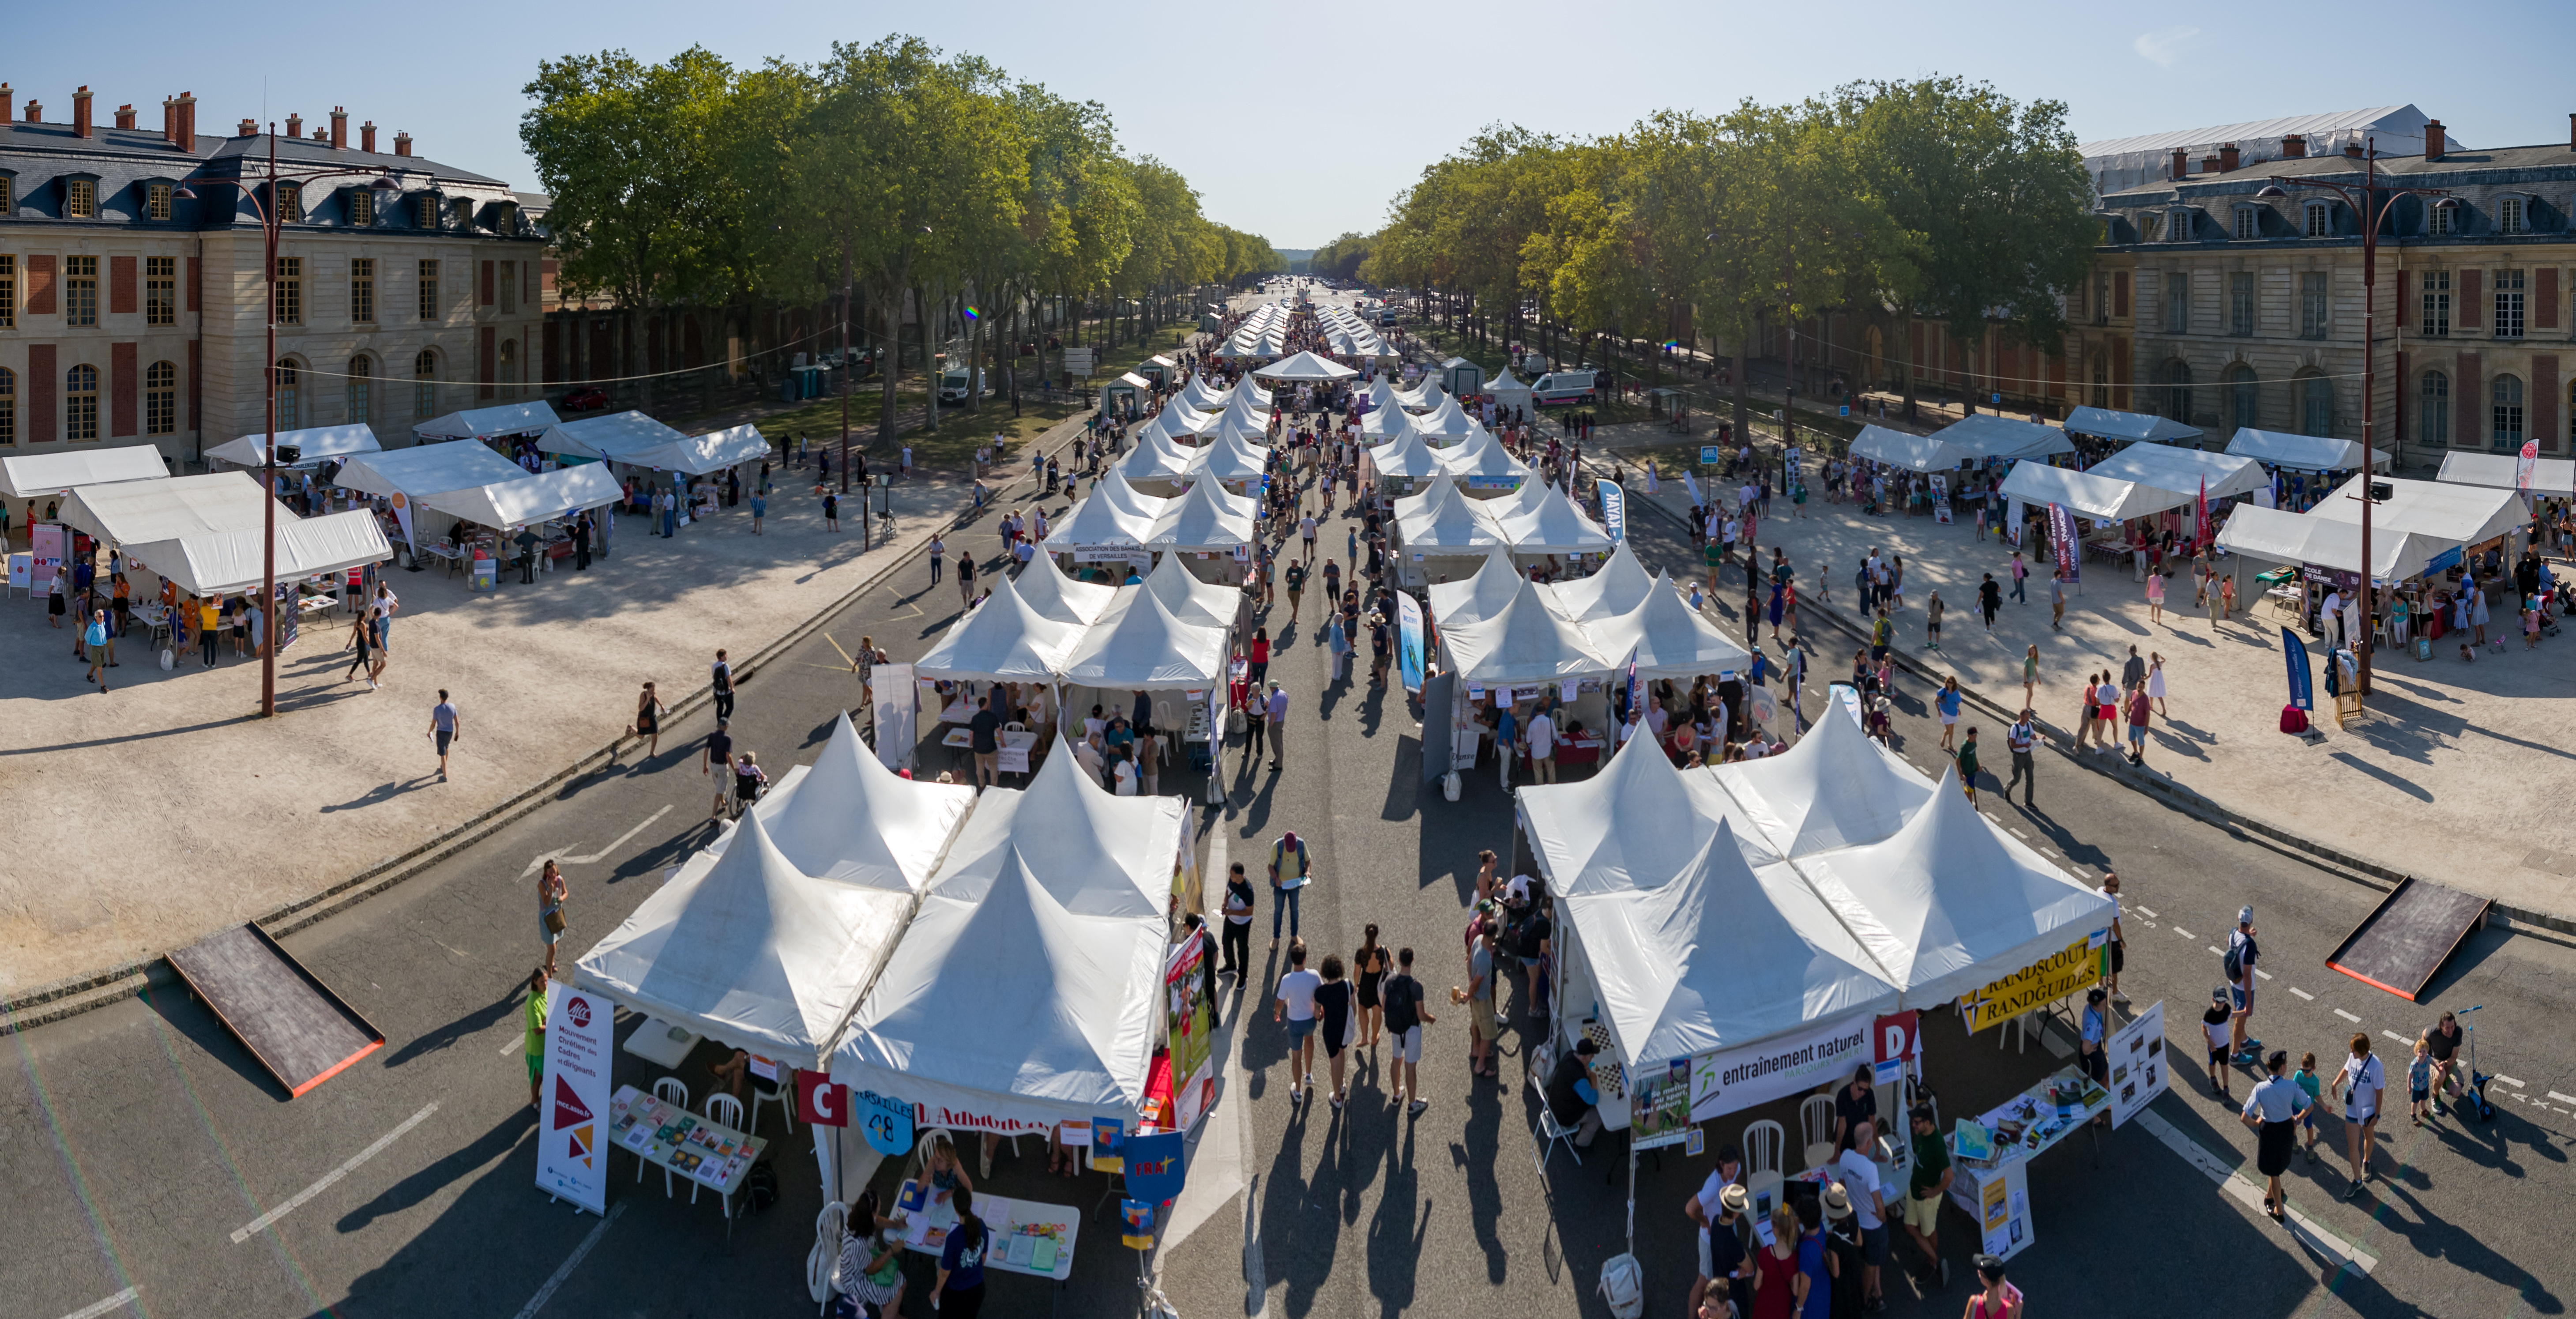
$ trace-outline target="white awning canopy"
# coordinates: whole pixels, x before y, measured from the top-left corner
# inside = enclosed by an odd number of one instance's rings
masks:
[[[1599,653],[1581,627],[1562,616],[1530,583],[1523,582],[1511,602],[1489,617],[1465,625],[1442,629],[1439,637],[1453,668],[1465,681],[1489,685],[1538,683],[1607,676],[1615,662]]]
[[[521,474],[518,479],[421,495],[417,503],[425,508],[503,531],[574,515],[584,510],[616,503],[622,496],[622,487],[600,463],[586,463],[538,474]]]
[[[2357,441],[2258,430],[2248,427],[2238,429],[2225,450],[2228,454],[2252,458],[2268,466],[2299,471],[2359,471],[2364,447]],[[2375,468],[2387,468],[2394,456],[2387,450],[2372,450],[2371,459]]]
[[[1973,457],[2027,458],[2072,452],[2074,447],[2062,429],[1987,413],[1975,413],[1934,433],[1934,437]]]
[[[1257,507],[1253,498],[1228,493],[1215,479],[1201,479],[1180,497],[1170,500],[1147,534],[1145,543],[1155,549],[1184,552],[1224,552],[1251,543],[1257,534]]]
[[[1166,411],[1176,406],[1207,414],[1221,413],[1229,400],[1230,391],[1224,387],[1212,386],[1204,371],[1194,374],[1165,404]]]
[[[1444,442],[1462,441],[1485,430],[1480,423],[1467,415],[1454,396],[1441,394],[1435,405],[1414,419],[1413,428],[1437,448]]]
[[[773,452],[770,443],[749,423],[621,456],[619,460],[636,466],[702,476],[763,459]]]
[[[2150,442],[2134,443],[2087,469],[2088,475],[2128,481],[2198,499],[2206,481],[2206,494],[2212,500],[2252,492],[2268,485],[2269,477],[2254,459]]]
[[[210,596],[258,588],[267,576],[261,529],[256,528],[196,533],[166,540],[124,545],[127,561],[169,580],[187,595]],[[388,560],[393,553],[372,511],[361,509],[307,519],[281,511],[276,529],[275,576],[281,583]]]
[[[1332,362],[1311,352],[1300,352],[1294,355],[1255,370],[1253,374],[1257,379],[1279,382],[1327,382],[1352,378],[1359,374],[1355,369]]]
[[[1439,628],[1445,630],[1484,620],[1498,614],[1516,599],[1525,578],[1502,549],[1489,550],[1486,560],[1476,572],[1463,579],[1428,584],[1427,592],[1431,617]],[[1550,588],[1542,587],[1542,599],[1556,605],[1559,599]]]
[[[1479,501],[1466,498],[1449,476],[1434,476],[1421,494],[1395,500],[1393,508],[1401,550],[1410,553],[1443,555],[1478,554],[1508,544],[1502,530]]]
[[[1084,548],[1108,546],[1145,547],[1158,517],[1173,501],[1136,493],[1131,487],[1105,495],[1103,491],[1124,484],[1124,478],[1114,471],[1093,485],[1092,491],[1052,528],[1041,548],[1048,553],[1065,553]]]
[[[1894,835],[1930,796],[1933,783],[1867,734],[1857,720],[1829,710],[1786,753],[1716,766],[1711,771],[1755,823],[1773,850],[1794,859],[1840,848],[1878,842]]]
[[[279,433],[274,437],[279,448],[294,447],[301,450],[295,467],[312,467],[326,461],[381,451],[382,446],[370,427],[363,423],[300,429]],[[205,450],[208,459],[219,459],[247,467],[265,467],[268,435],[264,432],[243,436]]]
[[[2200,429],[2160,416],[2081,406],[2070,411],[2062,426],[2067,432],[2135,442],[2173,443],[2200,440],[2204,434]]]
[[[788,769],[751,810],[779,851],[802,875],[891,892],[916,893],[926,886],[940,858],[974,802],[972,786],[905,779],[883,765],[843,712],[834,712],[828,740],[812,765]],[[721,856],[742,832],[738,824],[727,826],[704,850],[709,857]]]
[[[2308,565],[2356,574],[2361,571],[2360,527],[2357,523],[2247,504],[2232,510],[2217,536],[2216,545],[2230,553],[2289,565]],[[2372,576],[2385,583],[2417,579],[2439,562],[2457,560],[2460,544],[2375,525],[2371,548]]]
[[[1165,554],[1150,572],[1144,575],[1143,586],[1157,596],[1174,615],[1185,623],[1230,629],[1235,625],[1243,600],[1241,587],[1202,582],[1192,575],[1175,554]]]
[[[1607,554],[1612,543],[1606,532],[1568,499],[1559,487],[1533,480],[1523,482],[1516,490],[1486,502],[1485,507],[1500,528],[1513,553],[1523,555]]]
[[[528,476],[528,472],[476,440],[462,440],[366,454],[345,461],[334,480],[337,485],[372,495],[417,497],[438,492],[512,481]]]
[[[1849,446],[1849,455],[1894,467],[1923,472],[1948,471],[1957,468],[1972,457],[1969,453],[1935,437],[1914,435],[1866,424]]]
[[[423,440],[488,438],[503,435],[540,433],[560,422],[550,405],[543,402],[530,402],[466,410],[450,413],[413,427],[415,436]]]
[[[1627,613],[1645,602],[1661,577],[1648,577],[1630,541],[1620,541],[1600,569],[1588,576],[1543,587],[1566,616],[1585,623]]]
[[[1014,579],[1015,588],[1026,605],[1041,617],[1060,623],[1086,627],[1111,605],[1116,589],[1104,584],[1076,581],[1066,576],[1051,555],[1037,555]]]
[[[1397,439],[1367,449],[1365,456],[1378,474],[1385,477],[1415,480],[1426,479],[1447,470],[1440,454],[1431,449],[1407,427]],[[1409,416],[1400,409],[1389,409],[1384,414],[1373,413],[1363,420],[1363,432],[1382,415],[1409,421]]]
[[[2515,455],[2452,451],[2445,454],[2438,476],[2440,482],[2518,490],[2520,483],[2520,459]],[[2534,494],[2565,496],[2576,494],[2576,460],[2540,458],[2534,460],[2530,492]]]
[[[2414,532],[2448,545],[2480,546],[2530,523],[2529,507],[2515,490],[2380,476],[2375,483],[2389,488],[2392,497],[2375,505],[2372,516],[2375,533]],[[2309,511],[2309,515],[2358,525],[2365,478],[2357,474]]]
[[[155,445],[125,445],[111,448],[0,458],[0,494],[21,499],[60,494],[79,487],[124,482],[168,479],[172,475],[169,464]]]
[[[2017,461],[2000,486],[2001,495],[2036,505],[2059,504],[2077,515],[2104,521],[2118,521],[2139,517],[2191,501],[2178,493],[2068,469],[2052,467],[2034,460]]]
[[[1198,456],[1198,449],[1179,445],[1149,422],[1134,432],[1134,442],[1128,453],[1116,460],[1109,469],[1112,474],[1130,482],[1154,482],[1169,483],[1179,480]]]
[[[1706,616],[1690,608],[1666,576],[1659,573],[1642,604],[1624,613],[1581,623],[1595,650],[1623,671],[1632,655],[1640,678],[1692,677],[1742,671],[1751,659],[1746,648],[1721,632]]]
[[[1221,481],[1249,482],[1258,480],[1266,470],[1271,458],[1271,450],[1252,439],[1261,432],[1221,427],[1211,434],[1210,440],[1192,453],[1186,476],[1202,483]]]
[[[119,545],[137,545],[233,531],[258,532],[265,524],[269,500],[259,481],[243,471],[86,486],[71,490],[61,506],[60,520],[71,527]],[[285,522],[295,516],[280,509],[278,521]]]
[[[1186,622],[1166,607],[1161,598],[1141,583],[1117,588],[1117,599],[1087,630],[1061,672],[1064,682],[1116,691],[1206,689],[1221,681],[1227,669],[1227,629]]]
[[[1478,425],[1466,438],[1450,448],[1429,450],[1439,467],[1464,487],[1493,488],[1509,485],[1522,490],[1534,485],[1532,468],[1508,452],[1493,434]]]
[[[990,578],[992,593],[951,626],[915,665],[917,676],[926,679],[1008,682],[1052,681],[1081,639],[1083,627],[1042,617],[1020,598],[1010,576],[997,574]]]
[[[552,426],[539,438],[537,447],[543,452],[608,460],[628,460],[630,455],[688,441],[687,434],[660,422],[639,411],[630,411],[560,422]]]

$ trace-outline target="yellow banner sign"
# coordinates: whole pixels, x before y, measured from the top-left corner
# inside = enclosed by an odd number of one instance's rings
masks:
[[[2000,1024],[2080,990],[2107,974],[2107,952],[2092,934],[2078,939],[2066,948],[2014,974],[1994,982],[1959,1001],[1969,1032],[1974,1033]]]

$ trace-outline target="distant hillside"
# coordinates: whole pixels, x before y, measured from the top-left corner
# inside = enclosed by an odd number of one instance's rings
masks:
[[[1311,260],[1316,249],[1275,249],[1285,263],[1287,271],[1292,274],[1305,274],[1309,269]]]

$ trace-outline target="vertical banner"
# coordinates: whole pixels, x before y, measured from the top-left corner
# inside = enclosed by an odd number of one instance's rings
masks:
[[[2080,582],[2080,562],[2073,516],[2063,505],[2052,502],[2048,506],[2049,535],[2051,539],[2052,555],[2056,562],[2056,576],[2065,581]]]
[[[2107,1058],[2110,1068],[2111,1117],[2114,1128],[2121,1126],[2171,1085],[2166,1051],[2161,1000],[2137,1016],[2128,1026],[2112,1034],[2107,1044]]]
[[[1212,1102],[1214,1081],[1213,1057],[1216,1026],[1214,1006],[1205,993],[1208,978],[1204,972],[1206,939],[1192,936],[1174,947],[1167,958],[1164,977],[1167,1040],[1174,1079],[1174,1121],[1179,1132],[1190,1131]]]
[[[2526,499],[2531,495],[2536,469],[2538,446],[2536,438],[2526,440],[2519,451],[2516,470],[2516,488]]]
[[[45,522],[30,526],[34,589],[50,590],[55,572],[65,566],[67,558],[65,527],[61,523]]]
[[[1418,693],[1421,689],[1425,665],[1424,620],[1419,602],[1407,592],[1397,595],[1399,618],[1399,667],[1402,684],[1407,691]]]
[[[1603,528],[1613,543],[1624,540],[1624,490],[1613,482],[1597,481],[1595,486],[1601,506]]]
[[[2200,479],[2195,511],[2194,547],[2196,553],[2205,552],[2214,540],[2208,501],[2206,476]]]
[[[2312,680],[2308,651],[2302,639],[2285,625],[2281,630],[2288,680],[2288,703],[2304,711],[2314,710]]]
[[[596,1213],[604,1213],[607,1160],[602,1136],[611,1097],[609,1041],[613,1026],[613,1003],[567,983],[552,984],[541,1092],[536,1183],[542,1191]]]
[[[417,537],[414,525],[414,514],[409,497],[399,490],[388,496],[388,502],[396,514],[399,529],[412,557],[416,561],[418,552]]]
[[[877,759],[889,769],[911,768],[914,763],[917,737],[914,667],[908,663],[874,665],[870,673],[872,708],[871,714]]]
[[[1681,473],[1683,482],[1693,504],[1704,506],[1707,502],[1703,496],[1698,485],[1691,472],[1686,470]]]

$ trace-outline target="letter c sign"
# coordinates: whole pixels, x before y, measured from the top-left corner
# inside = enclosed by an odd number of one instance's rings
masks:
[[[849,1121],[848,1099],[849,1093],[846,1085],[833,1082],[828,1072],[812,1071],[797,1071],[796,1086],[800,1116],[811,1125],[839,1127],[847,1126]]]

